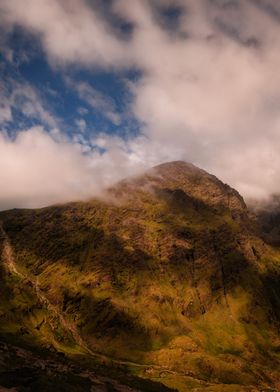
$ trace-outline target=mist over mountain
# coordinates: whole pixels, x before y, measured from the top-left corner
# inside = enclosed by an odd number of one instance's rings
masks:
[[[0,167],[0,183],[4,184],[0,196],[0,209],[17,208],[36,208],[58,203],[85,200],[118,181],[164,162],[181,159],[202,167],[239,191],[245,199],[254,198],[261,200],[279,192],[280,174],[279,143],[279,75],[280,3],[276,0],[109,0],[105,1],[69,0],[0,0]]]
[[[266,217],[257,215],[248,208],[238,192],[207,172],[183,161],[163,163],[148,170],[144,174],[128,178],[107,189],[106,197],[89,201],[56,205],[40,209],[14,209],[0,213],[1,228],[0,249],[1,254],[0,323],[0,386],[17,391],[93,391],[279,391],[280,251],[276,240],[279,230],[279,219],[266,221]]]
[[[15,392],[171,392],[265,392],[280,391],[280,338],[280,140],[279,136],[280,72],[280,1],[274,0],[0,0],[0,390]]]

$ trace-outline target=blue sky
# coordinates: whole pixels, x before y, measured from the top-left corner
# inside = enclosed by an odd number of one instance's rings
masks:
[[[107,0],[0,0],[0,164],[1,168],[0,181],[4,190],[0,197],[0,208],[23,207],[38,207],[58,202],[83,199],[102,194],[106,187],[127,176],[139,174],[149,167],[166,161],[183,159],[204,168],[236,188],[247,198],[265,198],[279,192],[280,174],[280,141],[279,137],[280,115],[280,78],[279,74],[280,4],[275,0],[252,0],[245,2],[233,0]]]
[[[127,86],[128,82],[137,80],[140,76],[136,70],[132,69],[117,71],[98,68],[94,69],[78,67],[71,65],[63,70],[59,67],[55,67],[50,65],[37,39],[18,26],[7,37],[10,49],[14,55],[12,60],[1,54],[1,70],[3,77],[2,82],[9,93],[13,88],[11,84],[16,83],[27,86],[33,89],[43,108],[49,113],[61,130],[71,137],[82,136],[90,145],[90,140],[99,133],[114,134],[126,139],[137,135],[140,131],[140,123],[130,112],[129,106],[133,98]],[[3,130],[12,135],[16,132],[27,129],[35,125],[43,125],[48,132],[54,125],[44,120],[36,113],[31,114],[21,111],[20,105],[13,105],[12,110],[12,116],[7,121],[3,121]],[[22,93],[21,100],[27,99]]]

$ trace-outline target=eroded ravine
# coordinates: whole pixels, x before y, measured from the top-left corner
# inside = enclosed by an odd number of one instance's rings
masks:
[[[51,303],[47,296],[45,295],[40,287],[38,277],[29,277],[25,272],[20,271],[15,260],[13,249],[9,237],[4,229],[1,220],[0,223],[0,240],[2,236],[3,243],[2,258],[6,271],[17,276],[32,286],[40,303],[45,306],[51,314],[58,318],[64,329],[70,333],[76,344],[80,347],[88,354],[103,361],[110,362],[117,365],[130,366],[141,368],[143,370],[148,372],[152,370],[158,371],[162,374],[171,374],[180,376],[187,379],[194,379],[198,382],[205,384],[204,380],[197,379],[187,372],[182,373],[158,365],[146,364],[142,364],[131,361],[121,360],[107,356],[98,352],[95,352],[89,348],[79,333],[75,325],[65,318],[62,312],[58,308],[58,307]],[[207,383],[207,385],[215,385],[215,383]]]
[[[39,285],[39,281],[37,277],[35,278],[28,276],[19,270],[16,263],[12,247],[8,236],[3,227],[2,223],[0,221],[0,234],[2,238],[3,242],[3,250],[2,257],[5,269],[10,273],[15,275],[24,280],[32,286],[40,303],[46,307],[52,314],[59,318],[60,323],[64,328],[70,332],[75,342],[80,346],[84,348],[84,343],[81,338],[76,329],[59,311],[56,306],[51,303],[45,294],[41,290]]]

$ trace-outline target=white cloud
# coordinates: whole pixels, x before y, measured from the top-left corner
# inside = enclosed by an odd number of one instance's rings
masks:
[[[86,114],[88,114],[88,109],[87,109],[83,107],[79,107],[77,110],[78,113],[82,116]]]
[[[59,203],[90,198],[90,197],[101,195],[103,190],[114,182],[134,173],[139,172],[145,167],[142,158],[135,160],[135,156],[129,152],[130,148],[120,139],[115,138],[115,142],[106,143],[107,153],[102,154],[86,145],[86,141],[81,144],[81,139],[68,140],[57,132],[52,135],[44,131],[42,127],[34,127],[25,131],[19,132],[15,140],[11,140],[6,134],[0,132],[0,183],[5,185],[1,187],[0,200],[0,210],[15,207],[40,207],[55,203]]]
[[[137,167],[172,159],[186,159],[209,170],[247,195],[263,197],[272,192],[279,192],[280,166],[280,141],[279,137],[280,115],[280,54],[278,49],[280,36],[280,22],[272,7],[279,7],[278,2],[260,0],[247,2],[219,0],[215,1],[197,0],[130,0],[114,0],[112,11],[134,25],[131,37],[125,40],[119,38],[104,19],[86,1],[42,0],[0,0],[0,14],[6,25],[21,25],[39,38],[46,53],[52,64],[66,65],[74,63],[78,65],[122,69],[135,67],[142,72],[142,76],[137,82],[129,83],[134,99],[130,109],[139,120],[145,124],[143,131],[144,137],[130,141],[129,146],[120,146],[120,139],[103,139],[102,143],[110,144],[110,153],[99,156],[92,156],[96,162],[107,162],[103,171],[103,176],[113,178],[114,168],[119,167],[118,174],[126,175],[126,164],[131,169],[131,161],[138,161]],[[82,83],[75,86],[81,97],[117,124],[120,120],[113,104],[88,85]],[[185,12],[180,17],[176,31],[171,32],[162,27],[151,5],[161,7],[179,4]],[[28,105],[23,109],[27,112],[32,109]]]
[[[2,105],[4,106],[0,106],[0,123],[3,123],[11,121],[12,117],[12,113],[11,108],[9,105]]]
[[[20,82],[15,80],[8,79],[0,81],[1,102],[0,111],[0,123],[11,122],[13,119],[12,109],[13,109],[18,111],[27,118],[31,118],[36,119],[42,123],[52,128],[58,127],[57,120],[45,107],[40,95],[36,89],[27,83]]]
[[[32,33],[38,34],[45,50],[51,61],[64,64],[68,62],[86,64],[91,64],[94,57],[96,63],[103,65],[105,63],[112,64],[117,58],[120,62],[122,58],[123,46],[109,31],[104,22],[88,4],[85,0],[27,0],[23,2],[20,0],[1,0],[0,5],[0,10],[1,18],[5,24],[20,25],[24,27]]]
[[[99,91],[94,88],[86,82],[77,82],[69,78],[65,78],[66,83],[73,89],[77,92],[80,98],[86,102],[90,106],[97,111],[99,111],[104,116],[108,118],[114,125],[119,125],[121,121],[121,116],[116,110],[114,102],[111,98],[106,96]]]
[[[83,119],[77,119],[75,122],[79,130],[83,133],[85,132],[87,125],[86,121]]]

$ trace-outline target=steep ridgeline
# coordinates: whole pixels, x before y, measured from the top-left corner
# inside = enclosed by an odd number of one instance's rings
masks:
[[[65,360],[79,361],[84,367],[101,371],[101,364],[123,383],[142,391],[175,389],[181,391],[244,391],[279,390],[280,370],[279,366],[280,352],[279,328],[280,314],[280,250],[264,242],[241,196],[234,190],[203,170],[184,162],[171,162],[155,167],[139,177],[125,180],[108,190],[104,200],[93,200],[83,203],[74,203],[35,210],[13,210],[1,213],[2,231],[0,244],[1,262],[0,332],[3,341],[39,352],[50,351],[63,353]],[[0,373],[0,385],[9,386],[5,380]]]

